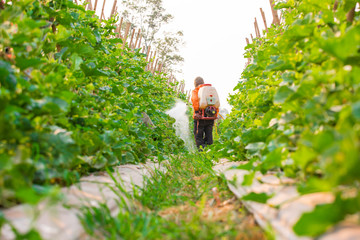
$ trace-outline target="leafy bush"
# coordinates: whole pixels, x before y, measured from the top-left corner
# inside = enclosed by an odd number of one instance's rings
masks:
[[[242,79],[234,89],[239,91],[229,98],[233,109],[230,115],[221,125],[223,136],[213,147],[220,155],[234,159],[246,159],[257,163],[251,169],[265,172],[274,168],[284,171],[286,175],[299,179],[299,192],[304,193],[331,191],[336,197],[336,201],[326,208],[337,209],[331,216],[318,208],[310,215],[320,223],[316,227],[312,221],[300,220],[294,229],[300,235],[318,235],[336,222],[342,220],[348,214],[360,212],[360,195],[359,190],[360,170],[359,165],[360,153],[360,33],[359,12],[355,12],[354,22],[348,21],[346,16],[357,1],[339,1],[336,10],[334,10],[334,1],[328,0],[304,1],[291,0],[277,4],[283,11],[283,23],[279,26],[272,26],[266,36],[247,46],[245,56],[254,59],[242,73]]]
[[[163,75],[150,73],[144,69],[147,64],[139,48],[133,51],[123,44],[121,39],[116,38],[114,33],[116,18],[101,22],[92,11],[85,11],[83,6],[78,6],[69,0],[63,1],[57,0],[49,1],[45,4],[41,0],[13,1],[0,12],[0,49],[13,48],[13,55],[1,54],[0,59],[0,205],[8,206],[17,201],[27,201],[19,196],[25,190],[37,195],[45,193],[37,186],[57,183],[70,184],[78,179],[80,175],[85,174],[91,171],[118,164],[142,162],[154,155],[161,161],[168,152],[176,153],[184,147],[182,141],[177,138],[172,127],[173,120],[164,113],[175,101],[176,93],[168,85]],[[148,114],[155,125],[153,129],[145,126],[142,121],[142,113]]]

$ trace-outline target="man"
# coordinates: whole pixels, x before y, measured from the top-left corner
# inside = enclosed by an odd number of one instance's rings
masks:
[[[198,147],[199,151],[201,151],[208,145],[214,144],[213,143],[213,136],[212,131],[213,133],[214,120],[204,119],[200,113],[198,93],[200,89],[201,88],[205,86],[209,86],[209,84],[204,84],[204,82],[203,78],[199,77],[197,77],[194,81],[195,88],[192,92],[192,96],[191,99],[194,111],[193,117],[194,121],[194,135],[197,148]],[[216,114],[217,116],[217,111]]]

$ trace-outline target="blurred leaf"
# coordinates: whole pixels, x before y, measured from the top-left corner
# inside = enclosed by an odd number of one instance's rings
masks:
[[[278,104],[283,103],[295,92],[286,86],[281,86],[276,93],[274,97],[274,103]]]
[[[258,193],[252,192],[242,197],[242,200],[248,201],[252,201],[262,203],[266,203],[268,199],[269,199],[273,196],[269,195],[265,194],[267,193]]]

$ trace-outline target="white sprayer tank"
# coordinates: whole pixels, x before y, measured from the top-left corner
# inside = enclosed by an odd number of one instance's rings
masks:
[[[217,108],[221,107],[220,106],[220,103],[219,98],[217,92],[215,88],[211,86],[204,86],[200,88],[198,93],[199,101],[199,107],[200,109],[204,109],[208,106],[213,106]]]

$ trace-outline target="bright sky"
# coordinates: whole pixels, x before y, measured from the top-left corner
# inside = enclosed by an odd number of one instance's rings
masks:
[[[185,61],[182,67],[183,73],[176,76],[178,80],[184,80],[186,85],[185,90],[191,90],[194,88],[193,81],[198,76],[204,77],[205,83],[210,83],[217,89],[220,99],[221,107],[230,111],[231,108],[226,99],[241,78],[241,73],[245,66],[246,60],[243,56],[246,44],[245,37],[250,38],[251,33],[255,38],[254,22],[256,16],[261,33],[265,28],[261,15],[260,8],[264,10],[266,17],[268,26],[270,26],[272,19],[271,10],[269,0],[189,0],[163,0],[164,6],[169,13],[174,16],[174,20],[170,23],[169,27],[175,30],[183,30],[186,44],[180,53],[184,57]],[[106,16],[109,17],[114,0],[106,0],[104,11]],[[99,16],[103,5],[103,0],[98,0],[97,13]],[[95,0],[91,0],[94,7]],[[119,14],[122,9],[118,9]]]
[[[256,16],[261,33],[265,28],[261,15],[260,8],[264,10],[266,17],[268,26],[270,26],[272,19],[271,10],[269,0],[224,0],[220,1],[216,0],[164,0],[164,7],[175,17],[171,24],[176,28],[183,31],[186,44],[181,53],[185,60],[183,67],[183,74],[177,77],[185,80],[187,90],[194,88],[193,83],[194,79],[198,76],[203,77],[206,83],[210,83],[217,89],[220,99],[221,107],[226,107],[230,112],[230,106],[226,100],[229,94],[237,84],[247,61],[243,56],[246,44],[245,37],[250,38],[250,32],[255,38],[254,22]]]

